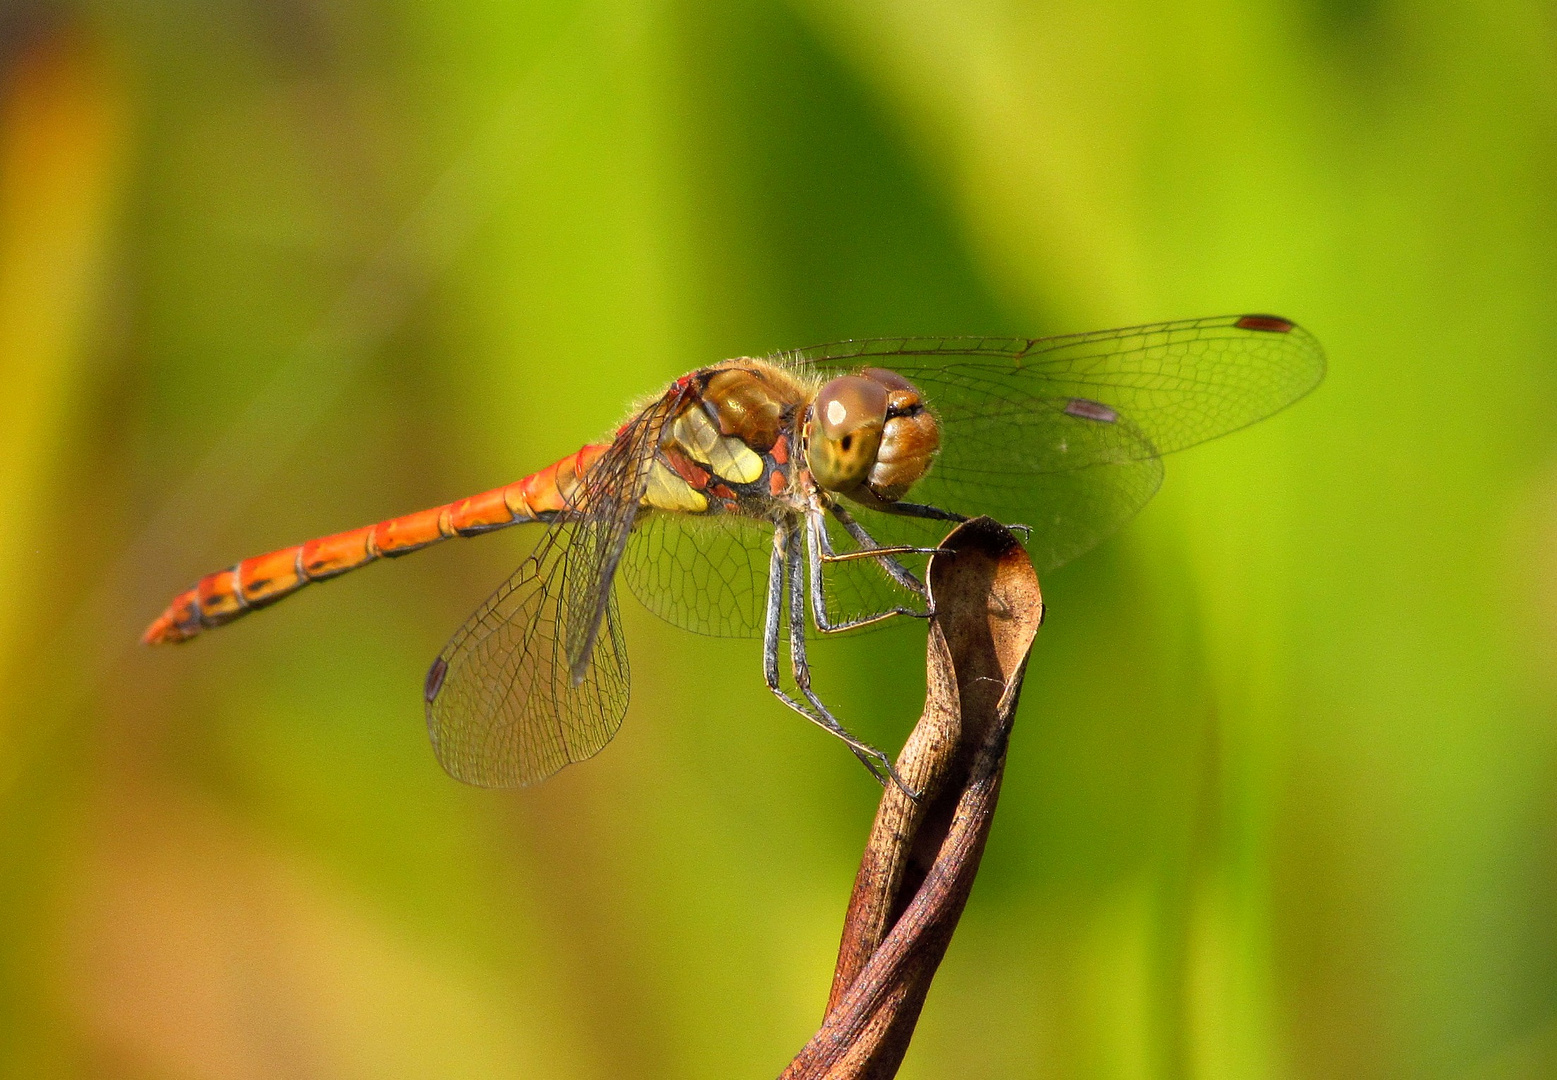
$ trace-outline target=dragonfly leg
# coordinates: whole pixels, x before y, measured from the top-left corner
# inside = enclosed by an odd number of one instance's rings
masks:
[[[806,523],[811,606],[816,626],[822,633],[836,633],[871,625],[897,615],[925,618],[929,613],[901,606],[853,620],[834,622],[827,610],[822,567],[827,561],[844,561],[844,557],[826,558],[829,548],[824,521],[820,511],[813,510],[807,513]],[[879,553],[898,550],[890,548],[874,548],[847,555],[863,557],[877,556],[884,559],[890,557]]]
[[[865,554],[876,554],[884,549],[857,520],[840,506],[835,504],[828,509],[840,524],[861,547]],[[927,596],[926,586],[915,575],[890,555],[880,554],[879,561],[884,570],[902,587],[921,596]],[[824,528],[821,532],[820,538],[824,554],[832,557],[831,543]],[[928,553],[936,549],[918,549],[923,553]]]
[[[910,554],[935,554],[943,550],[937,547],[927,547],[908,545],[881,545],[850,515],[835,503],[829,509],[855,540],[863,546],[858,550],[840,553],[834,550],[825,529],[820,533],[822,558],[824,562],[836,562],[851,561],[866,558],[877,558],[885,562],[895,555]],[[814,510],[810,513],[820,519],[820,510]]]
[[[885,512],[906,516],[948,521],[960,523],[968,520],[966,516],[942,509],[933,505],[898,502],[890,505]],[[1003,523],[1009,530],[1022,532],[1024,544],[1031,534],[1033,527],[1022,523]]]
[[[968,520],[966,516],[931,505],[904,502],[898,501],[885,506],[885,512],[899,515],[960,523]]]
[[[885,755],[862,743],[847,732],[817,703],[819,712],[798,701],[782,688],[779,670],[779,641],[783,624],[783,611],[786,580],[794,573],[790,566],[790,550],[797,549],[793,524],[779,523],[775,530],[773,553],[771,557],[765,615],[764,646],[764,676],[767,687],[781,702],[807,719],[842,739],[878,781],[885,784],[888,779],[879,771],[877,759],[885,759]],[[796,672],[796,681],[808,698],[815,701],[809,690],[808,670],[804,661],[804,643],[798,649],[800,660]],[[796,632],[792,621],[790,632],[793,641]],[[804,634],[803,618],[798,633]]]
[[[805,599],[800,547],[796,530],[792,525],[780,524],[776,530],[774,553],[771,561],[764,641],[765,677],[769,690],[789,707],[845,743],[878,782],[884,786],[891,782],[911,798],[917,799],[921,793],[909,788],[898,774],[889,756],[854,736],[834,717],[811,687],[805,648]],[[792,669],[796,685],[809,704],[803,704],[782,690],[779,682],[778,651],[785,581],[789,583],[789,631]]]
[[[765,611],[764,648],[764,676],[767,687],[784,703],[804,715],[808,715],[805,709],[781,689],[779,671],[779,641],[781,630],[787,552],[793,534],[790,526],[781,523],[775,529],[773,553],[771,557]]]

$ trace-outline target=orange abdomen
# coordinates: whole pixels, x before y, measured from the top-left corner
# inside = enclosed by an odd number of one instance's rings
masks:
[[[470,536],[521,523],[547,519],[570,504],[579,479],[608,448],[604,445],[590,445],[521,480],[465,499],[250,558],[207,576],[178,596],[142,635],[143,644],[177,643],[277,601],[314,581],[325,580],[380,559],[399,556],[451,537]]]

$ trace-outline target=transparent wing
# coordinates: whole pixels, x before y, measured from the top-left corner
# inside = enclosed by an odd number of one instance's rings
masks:
[[[1281,409],[1314,387],[1324,374],[1324,357],[1315,339],[1294,324],[1275,316],[1227,316],[1044,339],[958,338],[869,339],[819,346],[782,358],[796,367],[826,375],[874,365],[896,369],[921,387],[942,424],[942,448],[930,473],[908,497],[971,516],[982,513],[1032,529],[1027,548],[1045,571],[1080,555],[1120,528],[1148,502],[1163,480],[1160,455],[1230,432]],[[727,515],[705,517],[655,513],[641,520],[623,555],[622,570],[634,594],[653,612],[680,627],[717,636],[757,636],[762,628],[772,532],[764,523]],[[856,618],[912,602],[873,560],[828,565],[822,577],[830,612],[838,619]],[[933,546],[950,527],[944,522],[901,517],[846,504],[849,511],[881,544]],[[835,522],[828,522],[835,549],[850,550],[855,543]],[[922,573],[924,560],[904,557],[910,569]]]
[[[597,634],[607,613],[614,577],[641,511],[641,502],[664,428],[682,402],[683,393],[678,386],[641,411],[619,433],[610,450],[584,475],[576,516],[590,525],[576,534],[568,555],[569,566],[563,578],[565,641],[573,682],[581,683]]]
[[[1316,340],[1298,325],[1274,315],[1241,315],[1189,320],[1039,339],[983,338],[895,338],[840,342],[802,350],[790,359],[800,368],[849,370],[871,365],[892,368],[922,387],[939,415],[957,416],[998,403],[1009,415],[1031,401],[1075,398],[1127,416],[1153,454],[1171,453],[1243,427],[1279,411],[1313,389],[1325,375],[1325,358]],[[1068,467],[1083,467],[1092,463],[1072,454]]]
[[[632,592],[647,609],[676,626],[712,637],[756,637],[762,633],[774,527],[750,518],[726,514],[704,516],[653,512],[641,518],[622,561],[622,574]]]
[[[1040,571],[1055,568],[1084,553],[1128,522],[1153,497],[1163,479],[1163,467],[1147,439],[1122,416],[1105,422],[1071,414],[1069,400],[1048,399],[1025,402],[1020,410],[944,418],[942,448],[930,472],[910,493],[909,498],[968,516],[986,514],[1008,524],[1028,526],[1027,550]],[[903,517],[846,504],[848,511],[882,544],[932,546],[950,529],[947,522]],[[1069,464],[1077,458],[1091,463],[1078,468]]]
[[[523,786],[543,780],[564,766],[596,754],[617,732],[629,701],[629,668],[611,584],[637,511],[661,428],[678,400],[672,393],[639,413],[582,479],[569,509],[562,511],[512,578],[490,597],[448,644],[430,669],[424,692],[429,733],[439,761],[457,780],[488,787]]]
[[[966,515],[985,514],[1033,529],[1027,548],[1042,571],[1081,555],[1127,522],[1153,496],[1163,477],[1159,456],[1231,432],[1276,412],[1312,389],[1324,375],[1324,356],[1316,341],[1298,326],[1275,316],[1227,316],[1044,339],[942,338],[879,339],[821,345],[790,357],[795,366],[825,374],[879,365],[900,372],[920,387],[942,426],[941,450],[928,475],[907,497]],[[945,532],[941,523],[913,521],[860,508],[854,513],[880,542],[926,544]]]
[[[760,637],[763,631],[774,527],[766,523],[732,515],[697,516],[654,513],[641,521],[628,547],[620,572],[637,598],[648,610],[675,626],[701,634],[720,637]],[[873,559],[824,565],[823,577],[829,612],[841,619],[855,619],[918,601],[893,582]],[[836,550],[848,551],[855,545],[833,520],[828,527]],[[942,527],[928,543],[932,544],[947,530]]]
[[[567,653],[566,578],[570,553],[582,532],[598,528],[594,523],[574,521],[554,525],[511,579],[483,605],[444,650],[429,672],[425,695],[429,733],[439,761],[456,780],[487,787],[523,786],[539,782],[568,764],[592,756],[606,745],[619,728],[629,697],[629,666],[614,602],[609,601],[582,679],[575,684]]]

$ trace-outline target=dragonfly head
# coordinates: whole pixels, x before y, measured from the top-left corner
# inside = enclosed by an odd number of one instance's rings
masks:
[[[898,501],[927,471],[939,443],[939,430],[918,389],[903,376],[885,369],[869,368],[856,375],[836,377],[823,386],[812,406],[806,433],[806,461],[817,482],[825,489],[867,503]]]

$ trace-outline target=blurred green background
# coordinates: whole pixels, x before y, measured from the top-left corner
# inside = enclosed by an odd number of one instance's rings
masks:
[[[986,863],[901,1075],[914,1078],[1517,1078],[1557,1076],[1557,22],[1549,3],[1018,3],[1013,0],[542,0],[162,0],[9,3],[0,12],[0,1072],[17,1077],[723,1077],[775,1075],[820,1020],[846,897],[878,792],[856,761],[762,690],[756,645],[684,635],[625,600],[635,692],[623,733],[603,755],[530,792],[479,792],[446,779],[429,753],[418,694],[428,660],[531,542],[518,529],[361,572],[179,650],[141,650],[135,637],[175,591],[234,559],[506,483],[603,433],[632,398],[703,362],[849,336],[924,332],[1037,334],[1256,309],[1297,318],[1327,346],[1332,373],[1316,394],[1269,423],[1172,459],[1164,492],[1123,535],[1045,581],[1051,614],[1037,645]],[[895,749],[921,704],[922,627],[827,647],[818,659],[822,689],[865,737]]]

